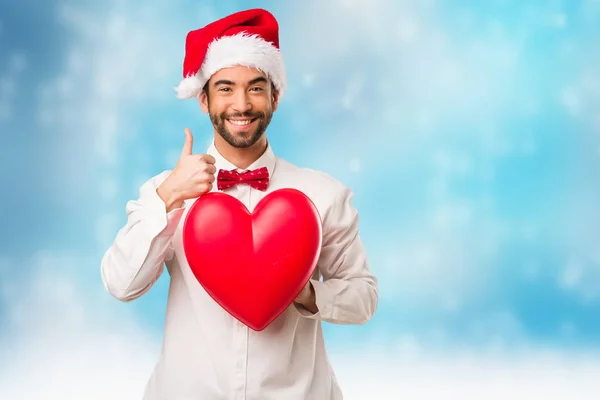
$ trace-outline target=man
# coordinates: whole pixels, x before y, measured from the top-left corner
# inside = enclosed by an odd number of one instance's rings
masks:
[[[144,400],[240,399],[255,400],[342,400],[342,393],[327,357],[322,332],[322,321],[338,324],[364,324],[373,316],[377,305],[377,282],[370,270],[364,248],[358,233],[358,213],[351,204],[352,192],[338,181],[322,172],[298,167],[276,156],[264,133],[285,91],[286,81],[278,37],[278,23],[268,11],[254,9],[233,14],[188,34],[184,64],[184,78],[176,89],[180,98],[196,98],[214,125],[214,138],[206,154],[193,154],[193,134],[186,128],[185,143],[178,162],[172,171],[165,171],[148,180],[141,188],[139,198],[128,203],[126,209],[128,220],[101,261],[102,280],[109,293],[123,301],[135,300],[149,290],[161,275],[166,264],[170,279],[164,340],[160,358],[146,388]],[[212,299],[197,281],[187,263],[182,244],[182,226],[187,210],[199,196],[218,190],[238,198],[251,211],[260,199],[272,191],[288,187],[299,189],[313,201],[323,220],[323,245],[315,274],[293,303],[273,322],[260,332],[254,331],[235,319]],[[224,186],[221,176],[238,173],[239,184]],[[244,171],[260,171],[256,180],[244,180]]]

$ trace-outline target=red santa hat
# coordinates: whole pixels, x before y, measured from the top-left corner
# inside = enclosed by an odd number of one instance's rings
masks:
[[[205,84],[215,72],[223,68],[239,65],[257,68],[268,75],[279,93],[279,97],[283,97],[286,87],[286,76],[282,57],[279,47],[278,22],[272,14],[262,9],[253,9],[235,13],[226,17],[211,23],[202,28],[189,32],[186,38],[185,53],[183,68],[183,79],[175,89],[178,99],[184,99],[193,98],[199,96]]]

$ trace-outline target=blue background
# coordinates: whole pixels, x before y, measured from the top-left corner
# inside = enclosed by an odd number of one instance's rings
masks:
[[[100,278],[100,259],[125,221],[125,202],[138,196],[139,186],[152,175],[173,167],[184,141],[185,126],[195,134],[194,152],[204,152],[212,136],[212,126],[195,101],[176,100],[173,88],[180,82],[185,34],[231,12],[253,7],[266,7],[279,18],[281,46],[286,61],[289,89],[267,132],[276,154],[298,165],[323,170],[353,188],[361,219],[361,234],[381,287],[378,314],[365,327],[324,325],[332,359],[348,398],[370,398],[378,390],[424,398],[443,398],[429,382],[433,373],[443,390],[477,398],[502,393],[502,398],[537,395],[547,398],[593,398],[600,336],[600,11],[599,1],[356,1],[147,1],[142,3],[57,0],[40,2],[0,2],[0,223],[0,398],[107,398],[137,398],[159,352],[169,275],[164,275],[150,293],[130,304],[118,303],[104,291]],[[482,364],[500,372],[500,389],[492,390],[497,380],[481,372]],[[454,361],[465,356],[469,360],[458,373]],[[519,389],[513,371],[520,371],[524,389]],[[534,366],[519,370],[514,364]]]

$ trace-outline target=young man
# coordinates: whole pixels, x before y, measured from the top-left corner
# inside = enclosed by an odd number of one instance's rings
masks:
[[[342,184],[324,173],[296,166],[276,156],[264,133],[285,91],[286,80],[278,41],[278,23],[270,13],[258,8],[234,14],[187,34],[184,77],[177,89],[179,98],[196,98],[214,125],[214,139],[206,154],[193,154],[193,134],[186,128],[185,143],[176,166],[153,177],[141,187],[139,199],[128,202],[126,209],[128,220],[101,261],[102,280],[109,293],[123,301],[135,300],[149,290],[162,273],[165,263],[170,276],[165,335],[161,355],[145,391],[144,400],[215,400],[219,399],[276,400],[342,400],[342,394],[327,357],[322,330],[322,321],[338,324],[364,324],[374,315],[378,301],[377,282],[370,269],[358,232],[358,213],[351,204],[352,192]],[[221,191],[237,198],[251,211],[258,201],[274,190],[291,187],[302,191],[313,201],[321,216],[323,224],[323,242],[316,273],[296,299],[273,323],[260,332],[254,331],[238,321],[216,303],[200,285],[187,264],[182,244],[182,226],[188,209],[198,197],[212,191]],[[225,184],[221,176],[255,170],[254,180],[237,179],[238,184]]]

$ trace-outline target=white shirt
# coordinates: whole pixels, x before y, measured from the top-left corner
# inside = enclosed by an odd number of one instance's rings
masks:
[[[182,226],[187,211],[196,199],[185,200],[183,207],[166,212],[165,204],[155,191],[171,171],[167,170],[151,178],[141,187],[139,198],[126,204],[127,220],[101,261],[101,274],[105,288],[113,296],[122,301],[132,301],[147,292],[167,267],[170,279],[163,345],[159,359],[146,387],[143,400],[339,400],[344,398],[328,359],[323,337],[322,322],[341,324],[363,324],[370,320],[376,310],[378,299],[377,281],[370,270],[366,254],[358,232],[358,213],[351,203],[353,193],[341,183],[323,172],[298,167],[274,155],[270,143],[265,152],[248,170],[266,166],[270,177],[268,189],[264,192],[239,184],[223,191],[241,200],[251,212],[260,199],[274,190],[291,187],[302,191],[313,201],[323,220],[323,243],[317,269],[312,279],[319,311],[315,314],[296,304],[291,305],[270,325],[258,333],[238,321],[216,303],[203,289],[188,266],[182,245]],[[219,154],[212,142],[207,152],[216,158],[216,169],[237,169]],[[218,190],[215,181],[212,191]]]

